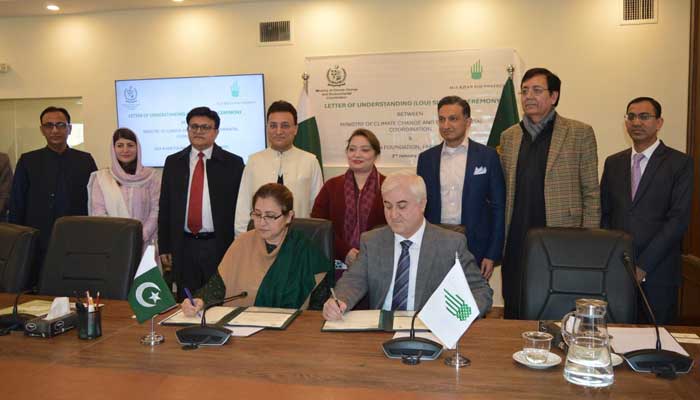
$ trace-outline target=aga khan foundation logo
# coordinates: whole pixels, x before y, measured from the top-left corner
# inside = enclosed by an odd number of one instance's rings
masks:
[[[472,313],[471,307],[467,304],[462,297],[457,294],[452,294],[446,289],[444,289],[445,293],[445,306],[448,312],[455,317],[461,321],[466,321]]]

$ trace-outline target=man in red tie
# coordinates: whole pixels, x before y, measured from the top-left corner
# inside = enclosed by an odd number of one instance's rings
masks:
[[[234,238],[234,222],[235,209],[241,177],[244,167],[242,158],[223,149],[214,143],[219,131],[220,117],[216,112],[206,107],[198,107],[191,110],[186,116],[188,137],[191,145],[179,152],[167,157],[163,171],[158,222],[159,249],[161,260],[166,269],[171,265],[180,300],[185,297],[184,288],[195,291],[204,285],[214,273],[222,257]]]

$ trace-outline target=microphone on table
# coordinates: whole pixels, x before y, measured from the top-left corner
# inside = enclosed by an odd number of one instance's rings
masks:
[[[382,349],[388,358],[397,359],[401,359],[403,363],[410,365],[415,365],[419,363],[421,359],[430,360],[434,360],[438,358],[443,350],[443,345],[432,340],[415,336],[415,322],[416,318],[423,307],[422,307],[414,313],[411,322],[411,329],[408,337],[395,338],[385,342],[382,345]]]
[[[191,326],[180,329],[176,332],[176,336],[179,343],[183,345],[183,349],[194,349],[204,345],[211,346],[216,346],[225,344],[231,336],[231,331],[223,327],[206,325],[206,311],[212,307],[231,301],[247,297],[247,291],[242,291],[241,293],[224,299],[208,303],[203,307],[202,312],[201,322],[199,326]]]
[[[0,336],[7,335],[13,330],[18,331],[23,330],[26,322],[31,319],[36,318],[34,315],[18,312],[18,308],[19,300],[22,295],[35,293],[37,289],[28,289],[30,290],[19,291],[16,296],[13,305],[12,313],[8,314],[0,315]]]
[[[635,284],[643,300],[646,311],[655,327],[656,339],[656,344],[655,349],[643,349],[631,351],[622,355],[632,369],[637,372],[651,372],[660,377],[674,379],[678,373],[688,373],[693,365],[693,359],[676,352],[662,349],[658,325],[653,312],[644,291],[636,278],[635,269],[631,258],[627,252],[624,252],[622,256],[624,265]]]

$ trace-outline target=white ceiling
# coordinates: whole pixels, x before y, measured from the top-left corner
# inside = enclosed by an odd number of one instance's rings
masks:
[[[0,0],[0,17],[37,16],[101,12],[153,8],[197,6],[230,3],[250,2],[252,0],[188,0],[178,3],[168,0]],[[62,8],[57,12],[46,10],[46,4],[55,4]]]

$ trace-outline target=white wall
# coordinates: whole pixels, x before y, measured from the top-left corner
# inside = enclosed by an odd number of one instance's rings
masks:
[[[662,137],[670,146],[685,150],[688,72],[690,0],[660,1],[659,24],[622,27],[617,23],[619,0],[469,0],[458,1],[310,1],[260,2],[193,8],[161,9],[79,15],[0,19],[0,62],[12,64],[11,72],[0,75],[0,98],[83,97],[86,149],[93,153],[100,167],[108,165],[108,137],[115,128],[114,79],[262,72],[266,75],[267,102],[282,98],[295,102],[300,91],[304,57],[313,56],[383,52],[507,47],[517,49],[528,67],[545,66],[557,73],[563,80],[560,113],[593,124],[597,134],[601,167],[604,157],[629,145],[621,121],[627,100],[639,95],[650,95],[662,101],[666,123]],[[257,22],[290,17],[295,25],[295,46],[257,47]]]
[[[252,73],[265,73],[267,103],[281,98],[295,102],[301,88],[305,56],[313,56],[387,52],[481,48],[516,48],[528,67],[545,66],[559,75],[563,82],[559,113],[592,124],[596,132],[601,173],[605,157],[630,145],[621,123],[627,101],[642,94],[657,98],[664,107],[665,125],[661,137],[668,145],[685,151],[690,25],[690,0],[660,1],[658,25],[620,26],[618,22],[620,0],[464,0],[458,1],[358,0],[354,1],[299,1],[243,3],[211,7],[145,10],[82,15],[0,19],[0,62],[12,64],[12,71],[0,75],[0,98],[83,97],[86,149],[92,153],[101,167],[109,165],[108,139],[115,128],[114,79]],[[292,18],[296,45],[277,47],[257,47],[257,22]],[[325,176],[340,174],[340,169],[328,169]],[[497,293],[500,279],[492,279]]]

